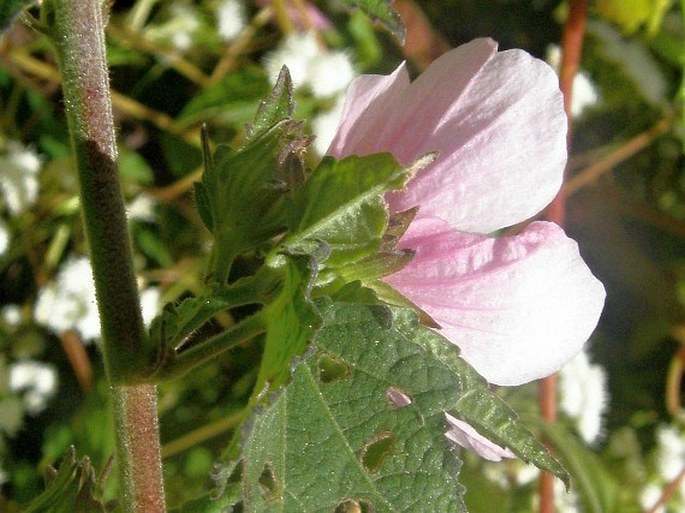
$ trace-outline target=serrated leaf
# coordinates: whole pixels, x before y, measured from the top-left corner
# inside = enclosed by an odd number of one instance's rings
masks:
[[[105,513],[109,511],[97,496],[99,492],[95,477],[95,473],[87,456],[77,462],[73,447],[68,453],[57,471],[52,470],[49,475],[49,481],[44,492],[30,503],[23,513],[93,513],[100,512]]]
[[[311,253],[320,249],[323,242],[328,253],[326,266],[333,267],[355,262],[374,253],[380,248],[388,216],[383,198],[385,192],[403,187],[414,172],[412,168],[402,168],[390,154],[375,154],[362,157],[353,156],[338,161],[329,157],[324,158],[303,186],[297,190],[293,198],[288,221],[289,232],[281,245],[288,251],[295,253]]]
[[[342,0],[342,2],[352,8],[357,7],[374,21],[379,23],[396,37],[399,42],[403,45],[406,37],[406,29],[402,20],[398,13],[391,7],[393,0]]]
[[[290,119],[294,106],[292,96],[292,80],[288,68],[283,66],[280,72],[275,85],[269,96],[264,100],[260,104],[255,117],[254,122],[247,127],[247,140],[249,141],[264,133],[270,128],[282,121]]]
[[[314,336],[315,351],[295,366],[291,383],[261,412],[255,416],[244,444],[242,463],[243,509],[249,513],[300,513],[358,511],[424,513],[430,511],[449,513],[465,511],[457,478],[460,464],[443,434],[446,429],[444,411],[458,399],[458,390],[451,372],[427,352],[390,327],[392,317],[389,310],[381,306],[358,306],[338,303],[324,309],[325,326]]]
[[[281,229],[285,220],[279,213],[279,200],[287,191],[279,181],[279,172],[283,149],[292,138],[298,137],[299,129],[290,121],[283,121],[252,141],[244,148],[235,152],[224,146],[219,147],[202,177],[201,188],[202,201],[210,212],[204,216],[211,218],[215,242],[213,258],[214,279],[220,283],[225,283],[233,260],[237,255],[267,241]]]
[[[7,29],[12,22],[21,12],[30,7],[37,4],[37,0],[3,0],[0,3],[0,33]]]
[[[479,433],[503,447],[507,447],[523,460],[554,474],[568,485],[570,477],[566,470],[520,421],[517,414],[504,401],[491,391],[487,382],[466,362],[458,356],[458,349],[433,331],[417,324],[414,319],[416,314],[409,310],[398,310],[396,312],[395,324],[401,332],[430,351],[432,355],[449,368],[458,377],[460,393],[457,401],[448,409],[451,413],[472,425]]]

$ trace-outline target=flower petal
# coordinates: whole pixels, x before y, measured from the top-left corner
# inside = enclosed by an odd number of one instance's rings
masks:
[[[389,151],[405,166],[427,152],[438,151],[439,155],[434,164],[421,171],[408,186],[407,191],[388,195],[391,210],[399,211],[420,205],[420,214],[444,219],[457,230],[484,233],[515,224],[533,216],[551,201],[560,187],[566,158],[566,116],[556,74],[547,64],[520,50],[497,52],[497,44],[489,39],[478,39],[442,55],[411,86],[392,80],[392,93],[387,83],[399,70],[385,81],[373,77],[374,90],[364,92],[371,79],[363,76],[348,93],[347,101],[350,108],[344,114],[340,131],[329,151],[330,155],[341,156]],[[384,86],[382,100],[375,101],[381,82]]]
[[[515,454],[510,449],[501,447],[478,433],[471,425],[458,419],[447,413],[445,413],[450,429],[444,434],[448,439],[464,448],[472,450],[482,457],[491,461],[500,461],[504,458],[514,458]]]
[[[391,148],[377,148],[375,136],[384,126],[388,112],[392,111],[402,99],[403,92],[409,85],[409,78],[406,66],[403,62],[391,75],[361,75],[352,82],[347,91],[340,123],[336,134],[326,154],[337,158],[341,158],[352,155],[364,155],[387,151]]]
[[[442,327],[440,333],[460,348],[462,357],[490,382],[499,385],[517,385],[546,376],[558,370],[580,351],[596,325],[603,306],[605,295],[603,286],[591,273],[579,255],[576,243],[565,236],[562,229],[552,223],[534,222],[520,236],[493,238],[453,231],[443,220],[424,218],[414,220],[401,242],[401,247],[415,249],[415,256],[408,266],[384,280],[423,309]]]

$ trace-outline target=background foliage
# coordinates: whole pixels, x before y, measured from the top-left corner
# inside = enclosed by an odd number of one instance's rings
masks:
[[[680,449],[672,442],[669,451],[685,453],[680,377],[685,359],[683,313],[685,297],[685,178],[683,107],[685,50],[682,6],[663,0],[598,0],[592,4],[582,68],[595,87],[598,99],[575,118],[570,168],[567,230],[579,243],[585,259],[608,289],[607,305],[590,349],[593,359],[607,370],[610,400],[600,440],[591,445],[579,438],[573,418],[562,418],[557,426],[546,429],[538,419],[535,385],[498,391],[534,426],[556,443],[558,453],[575,477],[577,500],[567,511],[643,511],[653,504],[669,482],[662,475],[665,427],[680,434]],[[0,325],[0,507],[13,512],[43,491],[43,472],[63,458],[71,444],[90,457],[90,465],[74,459],[70,468],[102,474],[113,451],[113,432],[99,352],[81,328],[59,332],[39,320],[37,300],[69,258],[86,252],[54,57],[46,39],[18,20],[0,41],[0,148],[3,200],[1,221],[9,240],[0,257],[0,291],[3,313]],[[182,299],[201,291],[209,236],[195,208],[191,184],[198,179],[201,165],[200,123],[208,122],[211,140],[239,147],[249,136],[244,129],[271,88],[270,56],[299,25],[296,11],[264,9],[267,2],[242,2],[245,21],[230,38],[220,32],[218,1],[115,1],[107,32],[114,105],[118,123],[124,192],[129,205],[147,205],[142,214],[131,214],[136,265],[142,289],[159,289],[163,303]],[[405,57],[417,74],[437,51],[486,35],[498,40],[502,49],[520,47],[544,59],[551,44],[559,44],[566,3],[542,0],[426,0],[395,3],[408,25],[405,47],[359,12],[350,13],[337,3],[317,2],[330,24],[324,28],[308,22],[327,52],[345,51],[357,72],[389,72]],[[226,447],[257,374],[259,346],[245,345],[161,389],[160,410],[169,503],[178,504],[206,493],[216,456]],[[520,462],[489,464],[463,453],[462,482],[469,491],[464,497],[470,512],[534,511],[536,489]],[[25,387],[12,386],[12,368],[25,360],[48,363],[59,383],[40,408]],[[334,104],[341,91],[319,94],[320,84],[301,79],[296,89],[295,118],[306,120],[311,131]],[[36,201],[28,201],[32,185],[24,185],[20,209],[8,185],[19,144],[40,157]],[[668,511],[684,511],[685,493],[672,497]],[[112,477],[98,491],[104,505],[112,496]],[[312,166],[320,159],[314,149],[304,156]],[[251,262],[238,260],[232,272],[238,273]]]

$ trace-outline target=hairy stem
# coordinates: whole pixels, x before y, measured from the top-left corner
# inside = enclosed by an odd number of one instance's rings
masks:
[[[117,432],[118,464],[121,475],[123,512],[131,513],[160,513],[165,511],[161,469],[155,387],[148,385],[128,385],[144,374],[149,363],[148,350],[133,267],[125,212],[118,176],[117,152],[105,52],[103,1],[99,0],[53,0],[45,2],[44,8],[56,49],[62,75],[64,101],[79,178],[81,203],[90,250],[102,329],[103,353],[107,375],[112,387]]]

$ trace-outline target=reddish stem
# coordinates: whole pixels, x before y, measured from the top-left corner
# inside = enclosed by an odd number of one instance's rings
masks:
[[[562,40],[562,58],[560,70],[560,87],[564,97],[564,105],[568,120],[567,147],[570,155],[571,143],[571,130],[572,124],[571,107],[573,88],[573,82],[578,69],[581,57],[587,16],[587,0],[571,0],[569,15],[565,25]],[[555,422],[557,417],[557,380],[555,375],[542,379],[539,390],[539,397],[541,413],[544,419],[550,423]],[[554,500],[554,478],[551,474],[543,472],[539,485],[540,504],[539,513],[554,513],[555,509]],[[547,211],[547,219],[561,225],[565,223],[565,193],[563,187]]]

